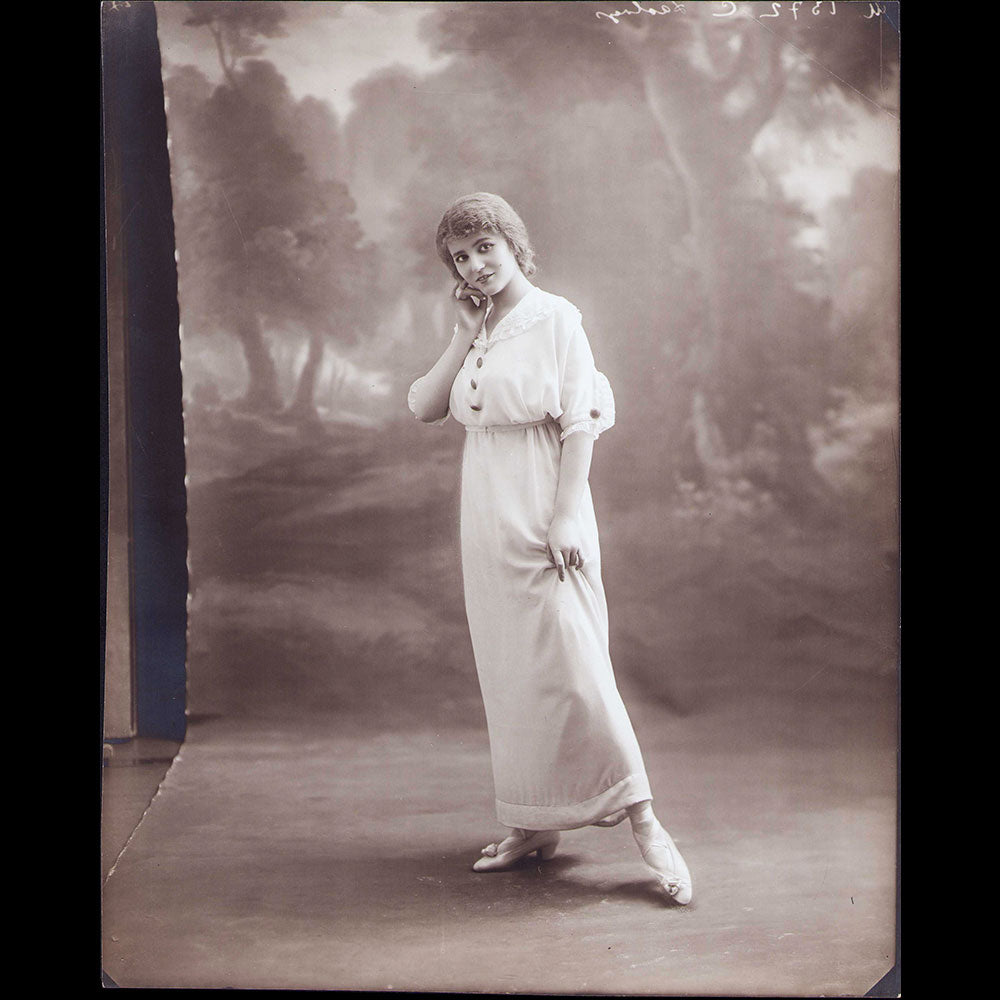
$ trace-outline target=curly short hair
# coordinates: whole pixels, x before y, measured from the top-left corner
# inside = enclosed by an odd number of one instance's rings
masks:
[[[445,212],[438,227],[436,238],[436,246],[441,259],[457,279],[461,279],[447,246],[448,241],[465,238],[478,231],[486,231],[503,237],[510,248],[523,274],[528,277],[535,273],[534,252],[524,223],[507,201],[497,195],[486,192],[479,192],[458,198]]]

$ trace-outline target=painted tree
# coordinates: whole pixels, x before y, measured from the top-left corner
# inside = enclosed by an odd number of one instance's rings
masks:
[[[754,147],[763,130],[779,116],[803,129],[829,126],[836,109],[833,93],[869,108],[879,108],[896,63],[896,32],[884,20],[891,5],[848,3],[678,3],[622,5],[554,2],[529,4],[439,4],[426,23],[426,36],[436,50],[507,81],[509,104],[569,113],[584,100],[618,100],[644,108],[649,128],[659,139],[661,180],[677,192],[684,214],[682,246],[691,266],[698,303],[683,365],[691,443],[702,478],[710,482],[738,474],[760,418],[759,390],[746,380],[756,353],[768,351],[758,327],[763,323],[808,327],[822,320],[821,312],[786,283],[788,272],[802,265],[792,243],[802,223],[754,159]],[[796,428],[793,411],[816,387],[806,381],[779,404],[791,412],[781,425],[789,438],[784,447],[806,476],[804,428]],[[808,339],[794,349],[808,353]]]
[[[328,339],[353,343],[365,318],[359,300],[370,261],[346,186],[302,147],[302,118],[315,122],[322,109],[315,100],[296,103],[283,77],[270,62],[248,57],[258,51],[258,39],[282,34],[282,3],[194,3],[188,25],[212,32],[224,80],[206,94],[189,71],[166,80],[178,193],[176,207],[181,295],[186,320],[204,330],[223,329],[239,338],[250,378],[243,405],[256,412],[275,413],[282,409],[277,374],[265,332],[278,336],[308,334],[310,349],[287,414],[304,419],[313,418],[316,379]],[[336,123],[331,111],[321,134],[336,134]]]
[[[286,13],[282,3],[263,0],[247,3],[235,3],[230,0],[199,0],[186,3],[190,14],[184,23],[189,26],[206,28],[212,36],[221,68],[228,83],[238,87],[239,81],[237,74],[239,61],[244,57],[261,54],[263,47],[259,39],[281,37],[287,34],[285,27]]]

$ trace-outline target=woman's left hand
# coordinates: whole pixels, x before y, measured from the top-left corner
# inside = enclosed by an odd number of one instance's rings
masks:
[[[574,518],[556,515],[552,520],[547,537],[547,545],[550,559],[557,569],[560,581],[565,580],[565,572],[568,567],[583,568],[584,557],[580,547],[580,529]]]

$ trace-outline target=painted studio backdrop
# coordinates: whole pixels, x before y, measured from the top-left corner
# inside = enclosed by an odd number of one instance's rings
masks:
[[[435,226],[449,201],[472,190],[501,193],[524,217],[538,254],[534,283],[579,305],[598,365],[616,390],[617,425],[596,444],[591,480],[601,533],[614,665],[668,816],[678,815],[704,882],[698,843],[752,826],[762,863],[781,864],[761,843],[772,830],[808,841],[811,829],[852,841],[870,893],[840,909],[802,897],[784,949],[811,927],[810,951],[841,971],[788,979],[773,952],[755,967],[760,990],[869,987],[893,963],[895,886],[898,332],[898,5],[859,3],[156,3],[169,141],[179,289],[189,525],[188,715],[237,731],[362,733],[370,743],[416,732],[486,734],[462,599],[457,518],[462,427],[420,425],[406,408],[406,388],[436,360],[451,336],[450,278],[434,252]],[[722,991],[741,975],[721,958],[695,982]],[[468,987],[470,980],[425,968],[414,988]],[[482,834],[493,835],[488,759],[482,755]],[[868,951],[840,935],[866,904]],[[380,982],[356,962],[345,986]],[[447,777],[436,794],[441,814],[450,811]]]

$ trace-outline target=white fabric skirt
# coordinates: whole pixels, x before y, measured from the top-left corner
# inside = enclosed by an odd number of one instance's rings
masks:
[[[630,804],[652,798],[638,743],[615,682],[608,646],[608,611],[601,577],[599,538],[589,484],[584,491],[579,512],[585,568],[569,568],[562,582],[547,556],[546,539],[556,497],[561,447],[559,425],[551,420],[529,424],[467,429],[463,453],[461,519],[462,564],[467,615],[488,725],[498,821],[503,825],[531,830],[570,829],[586,826]]]

